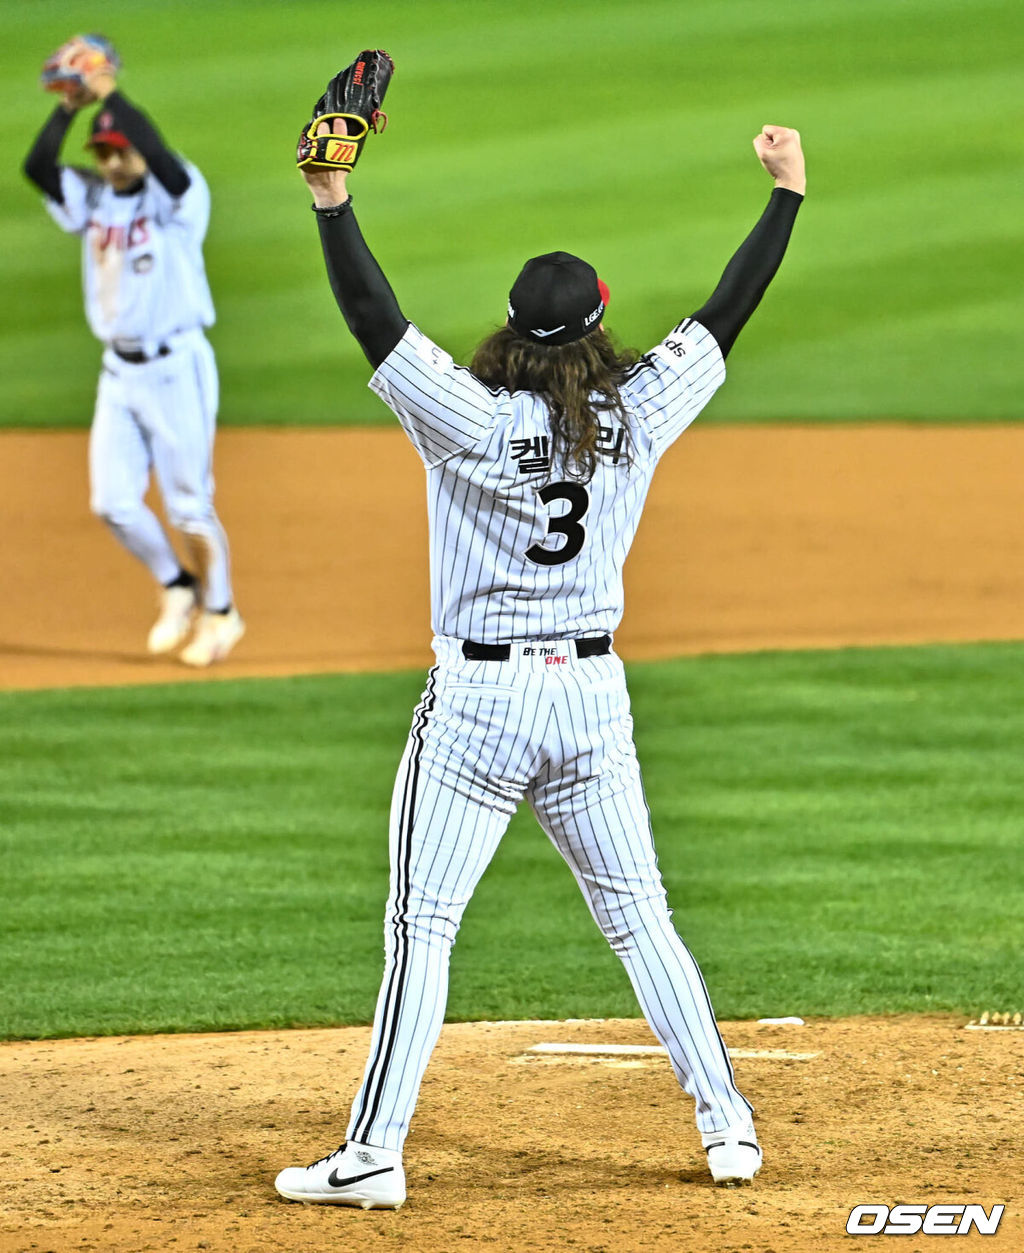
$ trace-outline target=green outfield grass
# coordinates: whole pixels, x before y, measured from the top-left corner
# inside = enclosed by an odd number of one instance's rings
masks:
[[[0,832],[6,899],[0,922],[1,1035],[20,1037],[367,1022],[371,1016],[382,962],[381,921],[386,885],[386,823],[392,781],[423,675],[403,673],[0,695]],[[924,1010],[967,1011],[1019,1004],[1024,921],[1019,809],[1024,787],[1024,644],[719,656],[630,667],[638,741],[664,872],[679,929],[700,960],[721,1018]],[[467,913],[454,956],[450,1018],[637,1016],[625,975],[591,921],[572,878],[527,812],[520,812]]]
[[[309,200],[291,164],[295,137],[327,78],[365,45],[387,46],[399,67],[387,100],[392,126],[371,144],[352,182],[360,217],[407,314],[461,359],[504,315],[505,295],[524,258],[556,247],[590,257],[614,290],[608,323],[623,341],[645,349],[704,300],[765,201],[769,187],[749,144],[763,122],[791,123],[803,130],[811,190],[783,271],[730,361],[731,380],[708,410],[707,420],[1012,420],[1021,418],[1018,330],[1024,317],[1021,213],[1024,101],[1019,85],[1024,32],[1016,0],[669,0],[382,1],[366,11],[321,2],[117,0],[103,7],[69,0],[18,6],[7,18],[0,58],[0,189],[4,205],[0,323],[0,425],[84,425],[91,410],[98,354],[81,317],[77,241],[60,237],[19,172],[24,153],[50,106],[35,82],[42,56],[71,32],[102,23],[127,60],[122,85],[205,172],[215,197],[207,255],[220,321],[213,334],[222,370],[222,421],[232,423],[361,423],[391,420],[365,387],[368,369],[337,314],[324,278]]]

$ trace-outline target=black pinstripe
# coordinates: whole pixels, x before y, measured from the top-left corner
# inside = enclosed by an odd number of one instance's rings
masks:
[[[415,717],[411,737],[417,745],[407,764],[402,810],[399,823],[400,843],[396,864],[402,878],[396,889],[399,904],[393,924],[395,954],[387,993],[383,1027],[375,1056],[370,1060],[363,1089],[361,1107],[354,1117],[357,1129],[371,1123],[378,1111],[385,1076],[393,1054],[402,1004],[408,954],[407,912],[408,907],[409,871],[420,756],[426,729],[434,703],[437,666],[429,672],[426,690]],[[358,1142],[362,1138],[358,1129],[351,1137]]]

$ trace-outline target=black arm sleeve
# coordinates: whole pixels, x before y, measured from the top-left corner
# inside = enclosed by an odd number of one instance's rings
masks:
[[[58,106],[51,115],[38,135],[23,164],[24,174],[51,199],[60,204],[64,203],[58,160],[60,149],[73,120],[73,114]]]
[[[350,198],[343,212],[333,216],[317,215],[320,234],[330,285],[340,310],[350,330],[359,343],[371,365],[376,369],[398,344],[409,324],[399,308],[396,298],[379,265],[366,244],[352,210]]]
[[[143,157],[154,176],[171,196],[182,196],[190,185],[191,181],[186,169],[178,157],[167,148],[161,136],[149,119],[118,90],[105,97],[103,105],[113,113],[116,125]]]
[[[803,196],[789,189],[775,188],[759,221],[730,261],[711,297],[692,317],[713,334],[724,356],[728,355],[740,331],[756,308],[782,261]]]

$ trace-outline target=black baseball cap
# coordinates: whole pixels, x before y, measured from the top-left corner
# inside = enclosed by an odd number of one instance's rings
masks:
[[[109,109],[102,109],[93,117],[90,137],[85,146],[90,147],[100,145],[106,145],[121,149],[126,149],[132,146],[130,141],[118,127],[113,114]]]
[[[532,258],[524,265],[509,294],[508,323],[520,334],[539,343],[559,345],[575,342],[598,328],[610,296],[608,288],[598,277],[593,267],[575,255],[559,251]]]

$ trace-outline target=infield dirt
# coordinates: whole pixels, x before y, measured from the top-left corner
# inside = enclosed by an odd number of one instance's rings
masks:
[[[873,427],[696,427],[679,441],[660,466],[626,573],[626,614],[616,645],[627,660],[715,651],[1019,638],[1024,631],[1024,578],[1020,523],[1024,460],[1024,427]],[[84,432],[0,435],[0,688],[118,684],[430,665],[425,491],[420,463],[402,433],[394,430],[228,430],[217,437],[218,506],[231,538],[237,598],[250,630],[227,665],[197,676],[175,661],[153,661],[143,649],[156,604],[150,578],[88,514]]]
[[[643,1022],[447,1024],[427,1074],[406,1155],[409,1200],[397,1214],[297,1205],[276,1198],[272,1180],[281,1166],[309,1162],[337,1146],[368,1048],[368,1028],[20,1043],[0,1048],[5,1185],[0,1210],[0,1250],[131,1252],[204,1249],[235,1253],[392,1249],[429,1253],[480,1248],[547,1253],[696,1253],[744,1250],[808,1253],[850,1247],[845,1222],[856,1204],[1005,1204],[998,1234],[955,1237],[955,1244],[1016,1251],[1024,1247],[1020,1138],[1024,1032],[966,1032],[961,1019],[916,1017],[809,1022],[805,1027],[722,1024],[732,1050],[814,1053],[809,1060],[735,1058],[739,1084],[756,1105],[766,1164],[750,1189],[713,1188],[689,1111],[665,1058],[561,1058],[530,1055],[531,1045],[546,1042],[655,1043]],[[935,1239],[903,1238],[898,1248],[927,1250]]]
[[[277,1199],[271,1181],[281,1166],[309,1161],[336,1146],[367,1049],[368,1029],[16,1043],[1,1046],[2,1253],[210,1249],[221,1253],[384,1248],[433,1253],[476,1248],[603,1253],[746,1250],[806,1253],[849,1247],[846,1220],[855,1204],[1005,1204],[998,1235],[955,1237],[993,1249],[1024,1249],[1020,1129],[1024,1112],[1024,1031],[965,1032],[963,1019],[919,1017],[814,1021],[802,1028],[723,1024],[732,1049],[814,1052],[810,1060],[736,1059],[741,1085],[756,1105],[767,1163],[752,1189],[712,1189],[688,1110],[664,1058],[541,1059],[525,1051],[539,1041],[652,1042],[643,1022],[447,1025],[431,1065],[408,1149],[409,1203],[395,1215],[297,1206]],[[1024,606],[1020,529],[1024,428],[696,428],[662,464],[627,572],[627,616],[616,643],[627,660],[729,650],[1021,638]],[[143,643],[155,606],[147,579],[87,515],[84,433],[2,434],[0,688],[180,681],[429,665],[425,513],[421,467],[396,431],[225,431],[218,437],[219,506],[232,540],[238,599],[250,632],[227,664],[206,674],[144,656]],[[909,1236],[899,1247],[928,1250],[934,1240]]]

